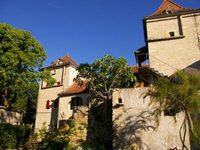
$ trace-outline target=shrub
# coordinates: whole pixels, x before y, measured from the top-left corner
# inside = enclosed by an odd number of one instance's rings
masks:
[[[17,126],[19,125],[4,124],[0,124],[0,138],[1,140],[0,145],[0,149],[11,148],[17,148],[21,145],[24,145],[28,139],[31,132],[31,128],[27,126],[21,125]]]
[[[42,144],[43,149],[51,150],[58,149],[62,149],[66,147],[68,148],[68,140],[65,138],[67,137],[60,132],[58,131],[54,132],[48,132],[46,135],[45,139],[43,139]]]

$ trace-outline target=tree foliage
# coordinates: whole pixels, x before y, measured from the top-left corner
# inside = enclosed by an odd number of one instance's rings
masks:
[[[0,149],[13,149],[17,148],[18,149],[21,145],[25,145],[26,141],[27,142],[31,132],[31,128],[29,126],[19,125],[21,126],[17,125],[5,124],[0,124],[0,138],[1,140],[0,145]]]
[[[197,141],[199,143],[200,143],[199,138],[200,140],[200,133],[198,130],[200,126],[200,122],[199,118],[200,112],[200,76],[197,74],[190,74],[186,72],[182,71],[178,71],[175,75],[173,75],[170,79],[162,77],[158,79],[149,93],[152,97],[153,102],[155,102],[159,103],[160,107],[159,108],[159,112],[166,111],[172,116],[181,111],[185,111],[185,117],[184,124],[182,125],[186,126],[186,122],[188,122],[189,128],[192,135]],[[184,136],[183,134],[182,140],[184,143]],[[186,148],[184,144],[182,148]]]
[[[21,110],[25,110],[29,99],[36,97],[31,93],[31,89],[33,88],[37,89],[37,81],[39,77],[48,76],[48,72],[39,73],[37,69],[41,68],[46,57],[45,52],[40,44],[29,32],[22,30],[13,28],[13,27],[7,24],[0,24],[0,104],[9,107],[15,108]]]
[[[89,133],[88,134],[93,136],[94,141],[92,142],[95,146],[99,146],[104,145],[104,149],[112,149],[112,137],[113,133],[112,128],[112,103],[111,98],[113,89],[115,88],[128,87],[133,86],[134,82],[135,82],[135,78],[132,72],[125,59],[121,57],[117,59],[109,55],[107,55],[91,64],[81,64],[78,68],[78,75],[74,80],[80,84],[83,84],[83,80],[88,80],[88,88],[90,92],[90,98],[89,98],[91,106],[92,106],[89,112],[93,116],[95,121],[89,125],[88,129],[89,128],[88,132],[92,132],[91,134]],[[100,133],[97,135],[94,133]],[[95,129],[91,131],[91,129]]]
[[[89,83],[88,87],[95,97],[96,98],[106,99],[109,97],[105,97],[110,95],[113,89],[113,88],[128,87],[133,86],[134,82],[135,82],[135,78],[132,72],[130,67],[128,65],[126,60],[122,57],[121,57],[117,59],[112,56],[108,55],[105,55],[102,59],[96,60],[94,63],[90,64],[81,64],[78,68],[78,74],[76,78],[75,77],[75,81],[81,85],[83,82],[83,80],[87,80],[90,82]]]

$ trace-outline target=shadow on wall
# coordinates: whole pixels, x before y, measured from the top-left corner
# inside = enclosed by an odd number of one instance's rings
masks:
[[[190,73],[199,73],[200,75],[200,60],[198,61],[197,61],[194,63],[188,66],[184,69],[182,69]]]
[[[50,131],[55,131],[57,128],[58,112],[58,110],[59,98],[55,99],[52,103],[52,107],[51,105],[52,109],[51,111],[50,126],[49,127]]]
[[[20,125],[22,121],[23,114],[19,112],[9,111],[3,108],[0,108],[0,123],[8,123],[14,125]]]
[[[115,117],[113,129],[114,129],[114,142],[113,140],[114,149],[124,149],[128,148],[137,149],[149,149],[148,145],[143,142],[141,136],[143,129],[144,131],[151,130],[155,130],[156,127],[150,123],[154,120],[153,119],[152,112],[147,111],[143,111],[138,115],[137,116],[129,115],[127,117],[123,119],[124,121],[119,122],[119,120],[121,120],[122,115],[119,115]]]
[[[111,150],[113,149],[112,144],[113,138],[112,119],[112,100],[108,100],[107,103],[108,104],[103,103],[91,108],[89,111],[88,118],[88,122],[87,139],[87,143],[88,143],[99,149]]]

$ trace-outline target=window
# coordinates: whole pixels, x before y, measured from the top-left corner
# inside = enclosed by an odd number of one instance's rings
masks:
[[[76,108],[74,107],[83,106],[83,102],[81,97],[72,97],[71,100],[71,106],[70,108],[71,110],[74,109]]]
[[[54,69],[55,70],[51,70],[51,75],[55,75],[56,74],[56,70]]]
[[[175,32],[171,31],[173,32],[169,32],[170,37],[174,37],[175,36]]]
[[[161,13],[165,14],[169,14],[173,13],[173,10],[170,8],[169,8],[165,10]]]
[[[122,104],[122,98],[118,98],[118,103]]]

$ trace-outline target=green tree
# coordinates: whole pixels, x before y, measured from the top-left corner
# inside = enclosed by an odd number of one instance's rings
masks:
[[[31,92],[31,88],[34,91],[38,89],[37,84],[38,86],[38,78],[42,77],[49,78],[49,71],[40,72],[38,71],[42,66],[46,56],[45,52],[40,44],[29,32],[19,29],[14,28],[7,24],[0,24],[0,104],[5,106],[8,108],[14,108],[20,110],[25,110],[28,103],[30,99],[35,98],[35,92]]]
[[[152,98],[152,102],[157,102],[160,106],[157,112],[159,112],[158,115],[163,111],[164,111],[173,116],[177,113],[181,111],[185,112],[185,118],[181,129],[179,129],[184,131],[184,134],[180,136],[183,144],[182,150],[183,149],[187,148],[185,144],[184,145],[187,123],[188,122],[189,129],[192,137],[196,139],[196,142],[200,144],[200,134],[199,130],[200,126],[200,123],[198,119],[200,112],[200,76],[197,74],[190,74],[184,71],[178,71],[177,73],[170,78],[166,78],[162,77],[157,80],[153,87],[149,92]]]
[[[90,100],[91,106],[95,113],[95,114],[100,117],[97,117],[100,122],[103,122],[103,130],[101,133],[101,138],[102,142],[101,144],[107,144],[105,143],[112,145],[112,111],[112,97],[111,99],[113,89],[116,88],[129,87],[134,85],[135,79],[130,67],[128,65],[126,61],[123,57],[121,57],[117,59],[112,56],[108,55],[107,55],[100,59],[95,61],[94,63],[90,64],[81,64],[78,68],[78,74],[76,78],[74,79],[79,85],[83,85],[83,80],[87,80],[88,82],[88,88],[90,92]],[[93,109],[103,103],[103,109],[97,110],[99,109]],[[99,112],[103,112],[100,114],[99,116]],[[100,140],[98,142],[100,145]],[[110,149],[112,148],[107,148]]]
[[[76,78],[74,79],[79,85],[83,85],[83,80],[88,80],[89,82],[88,87],[92,93],[95,98],[93,99],[99,98],[103,100],[109,100],[109,96],[112,94],[112,90],[115,88],[129,87],[134,85],[135,79],[136,79],[133,74],[130,67],[128,65],[126,60],[122,57],[121,57],[117,59],[112,56],[108,55],[105,55],[102,59],[96,60],[94,63],[90,64],[80,64],[77,70],[78,70],[78,74]]]

